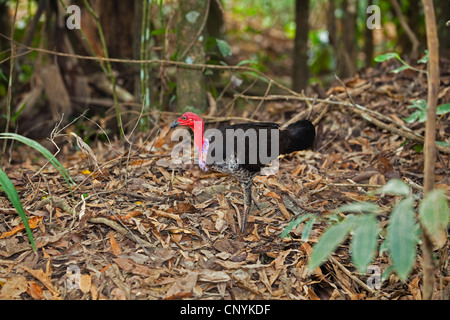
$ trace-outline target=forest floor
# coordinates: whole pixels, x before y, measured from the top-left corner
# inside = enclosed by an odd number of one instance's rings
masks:
[[[16,146],[4,168],[18,191],[30,220],[38,250],[34,254],[24,231],[18,231],[22,221],[2,191],[0,198],[0,297],[6,299],[300,299],[421,299],[422,271],[419,258],[407,281],[403,282],[392,272],[378,290],[368,287],[371,274],[359,274],[351,262],[348,242],[344,242],[327,262],[311,274],[307,273],[307,264],[312,248],[327,226],[325,217],[333,214],[340,205],[356,201],[374,201],[389,213],[398,198],[387,196],[369,196],[368,192],[394,178],[400,178],[412,186],[413,194],[422,195],[423,155],[417,143],[402,136],[401,132],[408,132],[401,124],[423,135],[424,123],[405,124],[402,119],[411,115],[411,100],[426,99],[426,77],[414,72],[388,73],[394,66],[387,64],[364,70],[353,78],[345,81],[346,88],[337,83],[328,90],[327,96],[339,97],[346,105],[314,104],[311,120],[318,119],[316,140],[313,150],[288,155],[280,161],[280,169],[276,176],[258,176],[254,183],[254,196],[259,208],[253,207],[245,234],[238,234],[237,215],[242,209],[242,195],[238,184],[222,174],[201,172],[196,165],[173,165],[169,155],[175,143],[170,140],[170,124],[176,115],[166,115],[159,124],[160,131],[134,137],[133,143],[104,142],[91,146],[96,159],[65,144],[57,156],[77,184],[72,195],[60,174],[29,147]],[[280,100],[265,102],[258,119],[285,123],[292,116],[307,109],[303,102]],[[447,244],[438,255],[441,263],[436,272],[436,297],[443,294],[448,300],[450,275]],[[281,232],[292,220],[306,213],[318,215],[307,242],[300,241],[304,223],[292,230],[288,238],[281,239]],[[436,187],[444,189],[450,197],[449,153],[440,152],[436,164]],[[383,116],[384,128],[369,122],[349,104],[346,87],[354,102]],[[450,123],[447,115],[438,122],[437,140],[450,142]],[[450,75],[443,75],[439,103],[450,102]],[[390,266],[388,253],[376,254],[372,266],[383,272]],[[387,214],[379,216],[380,228],[386,228]],[[404,129],[398,134],[389,131],[392,127]],[[447,61],[443,70],[450,69]]]

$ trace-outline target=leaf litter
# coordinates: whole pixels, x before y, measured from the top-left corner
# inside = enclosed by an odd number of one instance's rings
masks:
[[[170,152],[175,143],[170,141],[169,127],[174,115],[160,122],[161,132],[149,142],[138,137],[130,150],[118,143],[94,146],[83,146],[81,151],[72,152],[63,147],[60,160],[77,184],[72,197],[65,182],[56,170],[49,167],[39,170],[45,163],[20,147],[13,151],[13,162],[5,166],[6,172],[16,187],[32,224],[38,252],[33,253],[17,215],[4,194],[0,192],[0,299],[287,299],[420,299],[422,274],[418,261],[410,275],[403,283],[394,273],[388,274],[378,290],[370,286],[372,273],[360,273],[351,262],[349,242],[344,242],[323,265],[308,273],[307,264],[314,245],[327,227],[326,219],[341,205],[355,201],[376,201],[383,209],[392,208],[395,198],[382,195],[375,197],[368,192],[394,178],[402,178],[412,186],[414,194],[421,195],[423,154],[414,150],[416,143],[372,124],[345,107],[329,109],[318,125],[314,151],[305,151],[286,156],[280,162],[280,171],[274,176],[258,176],[254,183],[255,202],[246,234],[238,235],[237,216],[243,205],[241,192],[236,182],[219,173],[203,173],[193,165],[175,166],[170,162]],[[359,104],[423,135],[423,124],[407,124],[401,119],[409,116],[408,106],[412,100],[426,97],[426,80],[411,73],[389,74],[390,64],[368,69],[345,82],[353,99]],[[284,110],[300,111],[305,107],[302,103],[270,101],[266,103],[267,112],[258,120],[286,122]],[[450,196],[449,154],[440,153],[436,165],[436,185]],[[444,292],[449,297],[448,242],[439,253],[441,264],[435,275]],[[291,229],[288,237],[282,239],[281,234],[291,221],[307,214],[317,217],[314,223],[302,223]],[[447,115],[438,122],[437,140],[449,142],[450,126]],[[378,251],[371,265],[385,273],[390,264],[388,254]],[[328,91],[328,95],[339,95],[346,91],[337,83]],[[439,100],[443,103],[450,100],[450,90],[443,90]],[[379,226],[386,229],[386,216],[380,214]],[[450,83],[448,75],[441,80],[447,87]],[[306,241],[302,237],[304,228],[309,228]],[[313,111],[312,120],[323,110]],[[366,86],[362,92],[357,90],[360,85]]]

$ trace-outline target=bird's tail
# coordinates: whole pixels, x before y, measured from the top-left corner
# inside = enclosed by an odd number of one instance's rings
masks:
[[[297,151],[304,150],[312,146],[314,142],[315,136],[315,128],[313,124],[308,120],[300,120],[300,121],[290,124],[285,130],[281,131],[280,148],[280,154],[288,154]]]

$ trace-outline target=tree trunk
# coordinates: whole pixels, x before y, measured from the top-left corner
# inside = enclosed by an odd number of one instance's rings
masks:
[[[366,67],[370,67],[373,63],[374,44],[373,43],[373,29],[369,28],[365,28],[365,45],[364,49],[365,57],[365,65]],[[368,6],[374,5],[373,4],[374,0],[369,0],[368,2]]]
[[[308,21],[309,13],[309,0],[295,0],[295,20],[296,26],[294,45],[294,53],[293,55],[294,65],[292,73],[292,90],[299,92],[307,88],[309,75],[308,60],[308,37],[309,25]]]
[[[309,70],[307,61],[308,59],[308,37],[309,25],[308,21],[309,15],[309,0],[296,0],[295,14],[296,30],[294,45],[293,59],[292,88],[294,91],[299,92],[307,88],[309,75]]]
[[[436,10],[438,27],[438,31],[440,46],[440,55],[444,57],[450,57],[450,26],[445,25],[450,21],[450,0],[438,0],[436,3]]]
[[[108,48],[108,55],[112,58],[122,58],[124,59],[133,57],[133,45],[132,41],[133,37],[133,26],[135,17],[134,12],[134,1],[110,0],[97,0],[96,5],[94,9],[100,17],[100,21]]]
[[[343,45],[340,49],[343,55],[343,62],[341,58],[341,66],[339,72],[340,76],[345,78],[353,75],[356,71],[356,61],[357,57],[356,42],[356,28],[357,6],[357,0],[344,0],[343,5],[344,12],[342,42]]]
[[[208,15],[206,27],[208,36],[218,38],[223,38],[224,32],[224,25],[223,8],[220,0],[212,0],[210,4],[210,9]]]
[[[209,1],[216,1],[214,0],[201,1],[193,0],[183,0],[179,2],[179,9],[177,37],[177,43],[178,59],[183,62],[201,64],[205,63],[205,27]],[[177,111],[182,112],[187,109],[195,109],[203,113],[206,109],[206,96],[204,75],[202,70],[185,68],[186,67],[178,67],[176,77],[177,87],[176,91],[177,97]]]

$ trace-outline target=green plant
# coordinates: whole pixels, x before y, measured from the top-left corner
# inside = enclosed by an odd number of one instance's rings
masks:
[[[417,109],[407,118],[403,118],[404,121],[408,123],[412,123],[417,121],[421,123],[426,121],[427,115],[427,102],[423,99],[419,99],[412,102],[412,105],[408,106],[408,109]],[[427,71],[421,70],[413,67],[406,62],[400,57],[398,53],[394,52],[380,55],[374,59],[377,62],[382,62],[387,61],[392,59],[396,59],[402,63],[402,66],[390,71],[392,73],[398,73],[408,69],[413,70],[419,72],[428,74]],[[436,111],[436,115],[443,116],[448,113],[450,113],[450,103],[446,103],[437,107]],[[416,62],[419,64],[427,64],[429,60],[428,51],[425,51],[425,55]],[[436,141],[436,144],[447,147],[449,147],[450,145],[449,143],[441,141]],[[422,146],[418,146],[415,151],[422,151]]]
[[[31,230],[28,223],[28,220],[16,190],[15,189],[13,184],[4,171],[0,167],[0,183],[9,200],[10,200],[23,222],[29,240],[35,253],[37,251]]]
[[[390,71],[392,73],[399,73],[403,71],[408,69],[416,71],[422,73],[426,73],[428,72],[420,69],[418,69],[413,67],[403,60],[398,53],[394,52],[390,53],[388,53],[380,55],[375,58],[374,57],[374,61],[380,63],[380,62],[384,62],[392,59],[396,59],[403,64],[402,65],[402,66]],[[426,52],[425,56],[418,60],[417,63],[422,64],[427,64],[428,62],[428,53],[429,52],[425,51]]]
[[[417,121],[420,122],[426,122],[427,105],[426,101],[423,99],[420,99],[412,101],[412,105],[409,106],[408,109],[418,109],[412,113],[408,118],[403,118],[404,121],[408,123],[412,123]],[[436,114],[439,115],[444,115],[448,113],[450,113],[450,103],[446,103],[437,107]]]
[[[76,184],[62,165],[47,149],[37,142],[26,137],[17,134],[11,133],[0,133],[0,139],[7,139],[16,140],[21,142],[33,148],[38,151],[45,156],[48,160],[61,174],[67,183],[69,187],[71,193],[72,193],[71,184]],[[28,220],[25,213],[16,190],[15,189],[13,184],[4,171],[0,169],[0,183],[9,200],[10,200],[21,218],[25,227],[27,235],[34,251],[36,251],[36,248],[30,228],[28,224]]]
[[[341,206],[330,219],[331,225],[322,235],[313,249],[308,265],[310,271],[314,270],[322,264],[350,234],[351,235],[350,246],[352,261],[360,272],[364,272],[373,259],[377,248],[379,239],[384,240],[380,246],[380,254],[385,251],[389,252],[393,270],[395,270],[401,280],[405,281],[412,269],[417,255],[416,247],[420,240],[420,232],[419,223],[430,236],[436,246],[441,247],[446,243],[447,239],[446,231],[450,220],[450,210],[444,192],[440,190],[434,190],[419,202],[417,216],[414,207],[416,200],[409,187],[401,180],[393,179],[384,186],[376,191],[375,194],[391,194],[400,198],[391,210],[387,230],[380,228],[377,217],[383,210],[376,204],[371,202],[353,203]],[[349,213],[342,218],[336,219],[345,213]],[[290,227],[291,229],[297,224],[293,223]],[[305,220],[297,219],[300,223]]]

